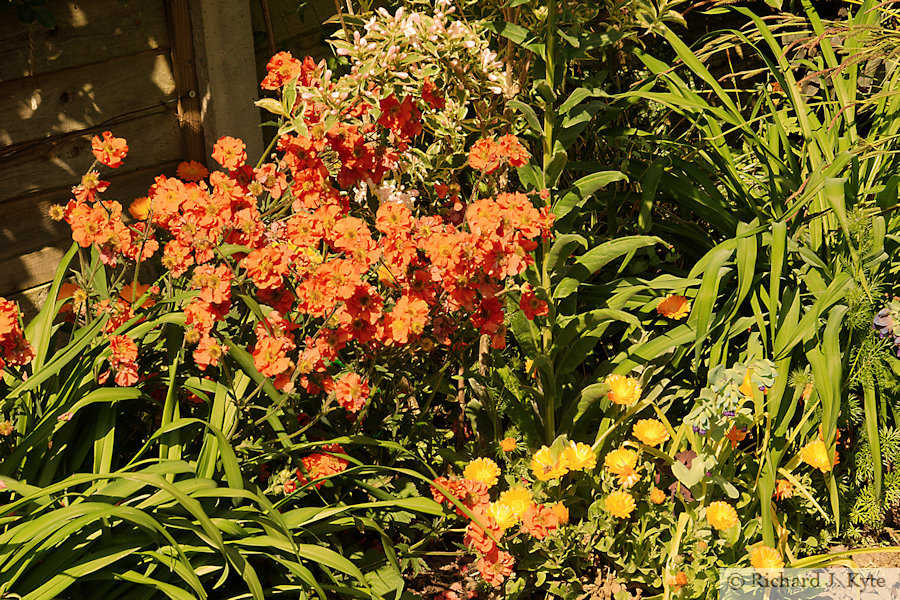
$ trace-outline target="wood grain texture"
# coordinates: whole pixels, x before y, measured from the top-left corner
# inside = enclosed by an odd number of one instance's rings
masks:
[[[51,280],[65,251],[71,244],[71,240],[61,240],[53,245],[45,247],[39,250],[21,255],[0,260],[0,295],[10,295],[16,292],[37,286]]]
[[[80,182],[81,177],[94,161],[90,143],[93,136],[104,128],[91,131],[78,132],[19,146],[11,151],[0,150],[0,173],[5,174],[0,179],[0,202],[7,201],[29,194],[54,190],[67,190]],[[114,135],[125,138],[129,144],[129,151],[122,167],[116,171],[100,166],[101,178],[128,173],[182,157],[177,117],[170,109],[160,108],[157,112],[109,126]]]
[[[71,69],[61,73],[57,72],[0,83],[0,114],[8,116],[0,122],[0,145],[12,146],[28,141],[91,128],[112,119],[139,115],[144,111],[156,109],[175,100],[175,83],[169,56],[166,50],[151,50],[134,55],[116,58]]]
[[[0,82],[27,76],[63,70],[107,59],[135,54],[150,49],[169,48],[169,36],[162,0],[142,0],[125,5],[114,0],[83,0],[76,2],[69,0],[48,0],[46,7],[52,11],[56,19],[56,29],[47,31],[38,24],[24,25],[8,11],[0,19]]]
[[[167,0],[166,6],[169,17],[172,45],[171,51],[174,76],[178,99],[178,112],[182,146],[182,154],[186,159],[205,162],[206,154],[204,146],[203,126],[197,80],[196,61],[194,50],[192,21],[188,0]]]

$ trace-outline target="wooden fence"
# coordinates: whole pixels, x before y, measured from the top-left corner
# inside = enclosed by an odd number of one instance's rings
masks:
[[[42,300],[40,291],[53,276],[58,260],[72,241],[67,227],[48,218],[49,207],[69,200],[70,191],[94,160],[89,148],[91,137],[107,129],[129,141],[129,153],[123,166],[116,170],[101,168],[101,178],[112,182],[106,196],[126,204],[145,194],[157,174],[173,174],[179,161],[191,159],[205,162],[217,137],[226,133],[244,138],[250,154],[258,156],[262,148],[258,111],[252,106],[258,90],[249,0],[142,0],[123,4],[114,0],[48,1],[47,6],[56,16],[57,26],[52,30],[21,23],[7,10],[0,19],[0,296],[17,298],[26,312],[32,312]]]

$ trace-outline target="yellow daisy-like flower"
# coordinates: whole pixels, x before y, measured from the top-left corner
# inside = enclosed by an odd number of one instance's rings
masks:
[[[627,405],[632,404],[637,401],[640,397],[642,389],[638,381],[634,378],[621,375],[610,375],[605,378],[605,383],[610,386],[610,390],[607,396],[611,402],[621,405]]]
[[[780,571],[784,568],[784,563],[781,554],[775,549],[764,545],[760,545],[751,549],[750,554],[750,560],[753,567],[761,574],[765,575]]]
[[[801,458],[805,463],[826,473],[832,469],[832,463],[828,456],[827,448],[823,440],[817,439],[804,446],[801,450]]]
[[[649,497],[650,501],[654,504],[661,504],[665,501],[666,497],[665,493],[659,488],[653,487],[650,491]]]
[[[617,475],[633,471],[637,463],[637,454],[633,451],[626,448],[619,448],[608,453],[604,458],[604,466],[608,472]]]
[[[570,442],[570,445],[563,451],[563,460],[570,470],[583,470],[588,471],[593,469],[596,465],[596,457],[590,445],[581,443]]]
[[[531,463],[531,469],[537,479],[544,481],[560,478],[568,472],[568,467],[564,460],[555,458],[552,451],[548,446],[543,446],[534,454]]]
[[[622,491],[614,491],[609,494],[605,501],[605,507],[612,515],[618,518],[628,518],[635,509],[636,505],[634,498],[629,493]]]
[[[497,464],[492,460],[488,458],[479,458],[470,462],[465,468],[463,472],[463,478],[478,481],[485,483],[489,488],[494,486],[497,482],[500,474],[500,470]]]
[[[736,525],[739,521],[738,516],[733,506],[724,501],[717,501],[711,503],[707,508],[706,517],[711,526],[720,531],[724,531]]]
[[[670,436],[663,423],[655,419],[644,419],[637,422],[633,429],[633,433],[636,438],[643,443],[649,446],[655,447],[670,439]]]
[[[522,514],[527,510],[532,501],[533,497],[530,491],[522,487],[514,487],[500,494],[499,498],[499,502],[508,506],[512,509],[516,519],[521,519]]]
[[[488,506],[487,513],[493,518],[497,525],[501,530],[505,530],[515,525],[519,519],[512,507],[502,502],[493,502]]]
[[[691,301],[680,295],[669,294],[659,301],[656,307],[656,311],[661,315],[669,319],[679,320],[687,316],[691,308]]]
[[[517,448],[517,443],[515,439],[511,437],[507,437],[499,442],[499,446],[504,453],[508,453],[513,451]]]

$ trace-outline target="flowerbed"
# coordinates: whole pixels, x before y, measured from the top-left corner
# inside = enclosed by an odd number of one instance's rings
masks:
[[[757,198],[757,172],[780,169],[750,152],[741,174],[710,115],[730,121],[748,145],[762,143],[733,99],[668,26],[669,9],[619,25],[620,38],[637,40],[639,25],[660,36],[719,100],[708,105],[665,64],[630,46],[648,72],[617,97],[578,74],[611,39],[581,25],[601,17],[588,6],[529,7],[520,2],[491,11],[439,1],[425,13],[416,6],[344,19],[334,41],[337,64],[278,53],[269,62],[259,106],[274,117],[272,143],[254,165],[239,138],[222,137],[211,152],[220,169],[182,162],[175,177],[158,176],[145,197],[121,204],[99,169],[120,167],[128,158],[128,142],[107,131],[92,140],[96,163],[51,216],[70,225],[73,239],[38,317],[23,325],[14,303],[0,298],[1,595],[42,598],[137,594],[148,597],[587,597],[612,573],[619,597],[700,598],[715,593],[721,567],[748,566],[765,573],[838,560],[820,555],[849,520],[850,539],[861,540],[895,501],[897,483],[887,468],[898,451],[885,395],[896,382],[897,305],[879,299],[877,285],[895,272],[883,249],[897,241],[892,213],[870,209],[891,202],[890,185],[866,189],[860,206],[850,206],[842,169],[874,158],[858,154],[801,167],[804,177],[766,203]],[[591,125],[619,119],[638,100],[672,108],[705,132],[703,156],[690,156],[665,139],[666,162],[635,149],[604,166],[591,153]],[[818,118],[797,92],[790,105],[759,118],[777,139],[788,113]],[[782,92],[798,87],[788,68],[771,70]],[[747,12],[764,42],[778,46],[766,25]],[[618,208],[633,201],[635,218],[620,219]],[[875,26],[870,10],[849,23]]]

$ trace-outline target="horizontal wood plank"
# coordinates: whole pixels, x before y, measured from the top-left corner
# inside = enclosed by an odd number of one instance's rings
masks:
[[[163,0],[142,0],[125,4],[112,0],[49,0],[45,6],[55,15],[56,28],[48,31],[36,23],[29,25],[21,23],[11,12],[5,12],[0,20],[0,82],[76,67],[106,59],[135,54],[145,50],[169,47],[169,37]]]
[[[63,205],[71,198],[69,189],[64,189],[22,198],[0,203],[0,260],[37,251],[46,246],[55,244],[65,240],[71,240],[71,230],[65,222],[55,222],[49,216],[49,208],[55,204]],[[103,194],[103,198],[121,202],[126,209],[133,199],[145,195],[156,176],[162,174],[174,176],[178,161],[171,161],[145,169],[106,178],[110,183],[109,189]]]
[[[71,240],[60,240],[56,244],[42,248],[36,251],[0,260],[0,296],[8,296],[20,291],[40,285],[51,280],[67,248],[71,246]]]
[[[23,146],[6,153],[0,150],[0,172],[4,175],[0,180],[0,202],[11,200],[28,194],[56,190],[67,190],[80,182],[81,177],[93,163],[94,157],[91,151],[91,139],[97,131],[89,131],[52,138]],[[101,165],[99,169],[102,179],[143,169],[169,161],[181,159],[182,155],[177,117],[169,108],[161,107],[157,112],[108,126],[114,135],[125,138],[129,143],[129,151],[123,165],[115,171]]]
[[[0,83],[0,114],[7,116],[0,123],[0,145],[10,146],[59,134],[83,130],[125,115],[139,115],[142,111],[155,109],[175,100],[175,85],[170,57],[165,50],[152,50],[135,55],[117,58],[68,70]]]

